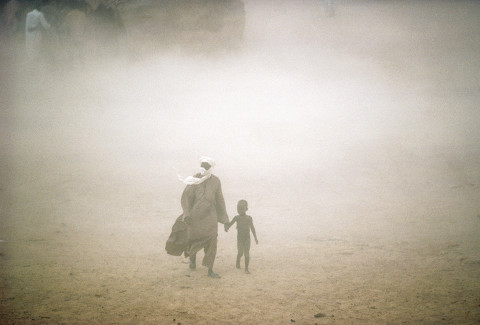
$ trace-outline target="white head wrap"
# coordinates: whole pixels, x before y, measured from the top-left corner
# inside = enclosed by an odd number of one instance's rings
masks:
[[[215,162],[214,159],[211,158],[206,156],[202,156],[201,158],[200,156],[200,161],[201,163],[205,162],[209,164],[212,168],[215,166]]]
[[[181,181],[187,185],[189,185],[200,184],[206,180],[211,177],[211,171],[214,166],[215,166],[215,162],[212,158],[204,156],[200,157],[200,163],[207,162],[211,167],[207,170],[202,167],[200,168],[200,172],[194,176],[189,176],[185,178],[184,179],[181,175],[177,175],[180,181]]]

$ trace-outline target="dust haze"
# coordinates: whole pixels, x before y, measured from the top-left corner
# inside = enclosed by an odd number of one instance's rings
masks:
[[[133,57],[115,53],[69,65],[28,67],[24,61],[23,42],[1,47],[1,211],[0,248],[2,269],[1,318],[19,323],[272,324],[401,324],[470,324],[480,322],[480,60],[480,4],[474,1],[335,1],[335,15],[327,15],[322,1],[257,1],[245,0],[246,23],[241,47],[207,51],[197,44],[196,51],[185,51],[175,46]],[[163,247],[176,217],[181,213],[180,198],[184,186],[176,176],[196,173],[201,155],[213,156],[217,163],[213,173],[220,177],[230,219],[236,215],[236,202],[241,199],[247,200],[260,243],[250,250],[250,276],[235,269],[236,231],[219,229],[216,271],[223,277],[219,280],[208,279],[203,268],[191,273],[184,258],[167,255]]]

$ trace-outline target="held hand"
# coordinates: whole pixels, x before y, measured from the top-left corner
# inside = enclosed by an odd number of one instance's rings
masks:
[[[259,240],[255,239],[257,245],[258,245],[258,241]]]
[[[229,232],[228,231],[229,228],[227,224],[224,224],[224,228],[225,232]]]

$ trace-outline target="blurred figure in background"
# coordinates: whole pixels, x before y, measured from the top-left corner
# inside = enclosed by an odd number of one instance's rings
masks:
[[[35,1],[33,10],[27,13],[26,18],[25,28],[26,46],[27,58],[31,64],[32,63],[38,62],[41,56],[42,46],[42,32],[49,29],[50,25],[45,18],[42,12],[37,9],[40,7],[40,1]]]

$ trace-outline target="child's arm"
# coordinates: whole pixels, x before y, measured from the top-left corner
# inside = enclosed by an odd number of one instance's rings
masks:
[[[253,220],[251,217],[250,222],[250,224],[251,230],[255,240],[256,244],[258,244],[258,240],[257,238],[255,229],[253,224]]]
[[[226,231],[227,233],[229,229],[237,220],[237,216],[235,216],[231,221],[224,224],[225,233]]]

